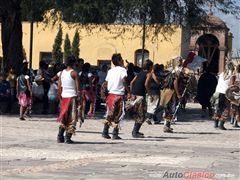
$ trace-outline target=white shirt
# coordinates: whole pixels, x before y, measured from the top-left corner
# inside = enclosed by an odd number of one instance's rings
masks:
[[[57,74],[58,79],[59,78],[62,72],[63,71],[59,71]]]
[[[125,91],[125,87],[123,81],[124,78],[127,77],[127,70],[125,68],[118,66],[116,66],[108,71],[107,75],[105,80],[107,81],[109,94],[124,95]]]
[[[63,70],[60,79],[61,77],[61,82],[62,92],[61,96],[64,98],[74,97],[77,96],[76,89],[76,87],[75,80],[72,78],[71,73],[73,70],[68,70],[70,71]]]
[[[226,93],[226,91],[228,88],[230,84],[231,75],[227,75],[225,79],[224,78],[224,73],[222,72],[219,76],[218,83],[216,88],[216,92],[224,94]]]

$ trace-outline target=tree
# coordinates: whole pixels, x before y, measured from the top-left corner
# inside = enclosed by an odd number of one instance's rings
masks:
[[[34,23],[43,21],[44,17],[43,17],[46,12],[51,6],[53,1],[47,0],[36,1],[28,0],[22,0],[21,5],[21,17],[23,21],[29,21],[30,23],[30,39],[29,58],[29,67],[32,68],[32,59],[33,43],[34,39],[33,37],[34,27]]]
[[[66,34],[64,42],[64,61],[65,63],[69,55],[70,57],[71,54],[71,43],[69,37],[69,36],[70,35]]]
[[[1,0],[0,3],[0,10],[1,32],[2,42],[3,58],[4,70],[6,71],[11,65],[17,74],[21,73],[20,72],[21,66],[23,59],[22,38],[22,26],[20,16],[21,12],[19,11],[21,10],[20,6],[21,0]]]
[[[125,23],[137,24],[141,24],[145,18],[147,24],[160,24],[169,25],[173,24],[184,25],[194,25],[198,24],[200,19],[207,14],[206,9],[209,2],[215,3],[215,7],[219,10],[224,13],[230,13],[236,15],[240,14],[239,10],[239,6],[237,6],[236,0],[230,0],[226,1],[220,0],[109,0],[105,1],[99,0],[85,0],[84,2],[79,0],[70,0],[66,1],[56,0],[55,6],[55,10],[61,12],[63,21],[70,22],[85,24],[94,23],[94,24]]]
[[[32,0],[0,0],[0,18],[1,26],[2,48],[3,54],[4,70],[8,69],[8,67],[12,66],[17,74],[19,74],[21,69],[23,59],[22,40],[22,26],[21,22],[23,17],[24,20],[30,20],[26,18],[37,19],[45,13],[45,9],[46,10],[50,8],[43,5],[52,1],[48,0],[35,1],[33,2]]]
[[[79,57],[80,48],[79,50],[80,43],[80,37],[78,32],[76,29],[74,36],[72,44],[72,48],[71,52],[72,50],[72,54],[77,60]]]
[[[56,36],[53,47],[52,54],[52,58],[55,63],[62,63],[62,48],[61,50],[62,42],[62,37],[63,33],[62,31],[62,27],[60,24],[59,29],[59,30]]]
[[[41,0],[37,1],[29,0],[21,0],[21,17],[22,21],[35,22],[41,22],[44,20],[44,16],[47,11],[52,8],[53,8],[54,2],[55,1],[49,0]]]

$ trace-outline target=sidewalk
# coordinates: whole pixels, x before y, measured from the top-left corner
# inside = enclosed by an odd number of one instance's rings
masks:
[[[19,121],[18,117],[10,116],[1,116],[0,120],[1,144],[1,179],[72,179],[100,179],[104,180],[109,179],[182,179],[200,179],[196,176],[211,176],[215,179],[222,179],[239,180],[240,176],[239,171],[240,163],[239,159],[240,155],[239,145],[240,139],[240,129],[232,128],[229,122],[226,125],[227,131],[223,131],[213,128],[213,121],[200,118],[200,106],[196,104],[188,104],[186,113],[179,116],[178,120],[174,126],[174,134],[169,134],[163,133],[163,125],[150,125],[144,124],[141,130],[147,138],[141,139],[135,139],[130,136],[134,121],[128,119],[123,122],[120,134],[123,140],[106,140],[101,137],[101,133],[103,126],[102,119],[87,119],[80,130],[78,126],[76,134],[72,139],[77,143],[73,144],[56,144],[57,126],[56,117],[46,116],[36,116],[27,121]]]

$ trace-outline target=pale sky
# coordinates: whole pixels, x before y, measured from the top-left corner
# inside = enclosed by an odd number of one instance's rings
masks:
[[[236,56],[236,51],[240,51],[240,19],[238,19],[232,15],[226,15],[221,13],[215,12],[214,11],[214,15],[215,15],[221,18],[227,25],[230,30],[231,33],[233,33],[233,50]]]
[[[224,20],[230,30],[233,34],[234,39],[233,40],[233,51],[240,50],[240,20],[235,18],[233,15],[222,15],[219,17]]]

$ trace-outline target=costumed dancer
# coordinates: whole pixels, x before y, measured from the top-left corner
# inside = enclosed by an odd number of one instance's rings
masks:
[[[66,69],[63,70],[60,75],[58,85],[58,95],[60,99],[61,107],[59,116],[57,120],[59,122],[60,122],[59,130],[57,138],[57,142],[60,143],[66,142],[67,144],[74,143],[71,139],[72,135],[75,134],[76,124],[78,118],[77,117],[77,96],[78,98],[80,93],[79,90],[79,78],[77,73],[73,68],[76,62],[76,59],[72,56],[71,56],[67,58]],[[64,133],[66,130],[65,139],[64,137]]]
[[[211,117],[213,112],[212,109],[212,105],[210,101],[210,100],[214,93],[217,85],[218,81],[215,75],[209,72],[208,68],[207,67],[207,62],[203,62],[202,67],[202,73],[199,79],[197,89],[197,94],[196,98],[201,105],[202,107],[202,117],[203,119],[206,115],[207,109],[208,107],[208,111],[209,117]]]
[[[124,66],[124,62],[122,58],[121,54],[113,54],[112,59],[112,63],[116,66],[109,70],[105,79],[107,84],[108,94],[106,101],[107,108],[106,119],[104,122],[104,126],[102,134],[102,138],[103,137],[107,139],[111,139],[109,135],[109,127],[111,126],[114,128],[112,134],[112,139],[116,140],[122,138],[118,136],[119,132],[119,122],[123,119],[124,113],[124,99],[125,89],[128,93],[128,98],[130,98],[131,97],[129,87],[128,89],[127,82],[127,72],[125,68],[122,66]]]
[[[136,76],[134,78],[131,82],[130,86],[131,88],[131,92],[133,96],[131,100],[131,101],[128,102],[128,109],[133,107],[133,111],[136,116],[135,119],[135,123],[132,132],[132,136],[135,138],[144,138],[144,134],[139,132],[140,129],[145,120],[146,109],[147,111],[145,96],[147,91],[150,100],[152,103],[153,99],[153,96],[151,92],[149,87],[149,83],[147,83],[147,79],[150,79],[151,73],[153,66],[153,62],[150,60],[146,60],[143,66],[143,70]]]
[[[225,121],[226,121],[229,116],[230,104],[229,100],[225,97],[226,92],[230,85],[230,81],[232,77],[234,69],[234,67],[232,63],[228,62],[227,64],[224,72],[220,73],[217,86],[216,88],[216,92],[214,93],[219,93],[218,102],[218,104],[216,104],[215,111],[213,118],[214,122],[214,127],[222,130],[226,130],[226,128],[224,126]]]
[[[158,74],[160,74],[160,71],[162,71],[161,67],[159,64],[155,64],[153,67],[151,74],[147,77],[146,81],[147,85],[147,87],[149,87],[150,94],[148,94],[147,99],[147,111],[146,115],[147,119],[146,121],[148,124],[152,124],[151,120],[152,121],[153,119],[156,124],[158,121],[156,115],[156,111],[159,104],[160,94],[160,88],[161,83]]]
[[[164,110],[164,116],[163,114],[164,123],[164,127],[163,131],[167,133],[172,133],[173,131],[173,129],[171,127],[171,121],[172,121],[176,106],[177,101],[181,101],[182,97],[182,95],[181,95],[178,87],[179,85],[179,79],[180,73],[182,69],[180,68],[178,68],[168,73],[165,79],[164,86],[163,84],[163,89],[161,93],[160,102],[160,108],[161,106]]]
[[[230,101],[231,105],[231,124],[233,124],[233,127],[239,128],[238,122],[240,122],[240,65],[238,65],[234,74],[232,77],[231,81],[231,85],[226,92],[226,96],[229,101]]]

